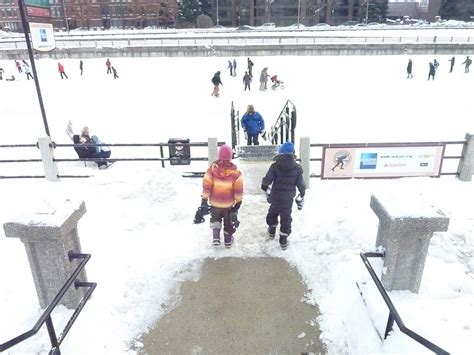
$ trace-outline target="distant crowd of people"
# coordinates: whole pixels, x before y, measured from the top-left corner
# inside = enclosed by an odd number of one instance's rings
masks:
[[[18,73],[19,74],[23,74],[26,76],[27,80],[34,79],[30,65],[26,60],[14,60],[15,67]],[[119,78],[117,70],[114,66],[113,67],[109,58],[108,57],[105,64],[107,69],[106,74],[113,74],[114,80]],[[61,79],[69,79],[66,73],[64,65],[60,62],[58,62],[58,72]],[[84,63],[82,59],[79,62],[79,73],[82,78],[84,69]],[[5,78],[6,81],[14,81],[17,79],[13,74]],[[3,80],[3,76],[5,72],[4,68],[0,68],[0,80]]]
[[[429,62],[429,65],[428,80],[434,80],[438,69],[440,65],[440,63],[435,59],[434,58],[433,62]],[[412,79],[413,77],[413,63],[411,59],[409,59],[408,62],[406,70],[407,72],[407,79]],[[462,64],[463,66],[464,64],[464,73],[469,73],[469,68],[472,63],[472,61],[468,55],[465,60]],[[455,62],[455,56],[454,56],[450,59],[449,60],[450,64],[450,68],[449,73],[452,73],[454,68]]]
[[[283,88],[283,81],[279,80],[277,75],[268,75],[268,67],[264,67],[260,73],[260,79],[259,77],[260,87],[260,91],[266,91],[269,77],[272,83],[271,89],[276,90],[278,87]],[[253,61],[249,58],[247,58],[247,72],[246,70],[243,77],[244,91],[251,91],[251,85],[253,78],[253,69],[254,65]],[[222,72],[217,71],[212,78],[211,81],[213,85],[213,90],[211,96],[219,97],[220,86],[223,86],[223,84],[220,76]],[[228,64],[227,68],[231,77],[237,76],[237,63],[236,59],[232,60],[234,61],[228,60]]]

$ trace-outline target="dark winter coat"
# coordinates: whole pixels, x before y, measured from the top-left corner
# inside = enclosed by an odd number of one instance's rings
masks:
[[[434,64],[430,62],[429,65],[429,75],[433,75],[434,76],[436,72],[436,69],[434,65],[432,65]]]
[[[78,146],[74,147],[74,148],[79,157],[80,158],[84,159],[86,158],[90,158],[94,157],[95,153],[95,148],[93,147],[88,147],[81,142],[80,137],[79,135],[73,135],[73,140],[74,144],[82,144],[82,146],[76,147]]]
[[[411,59],[408,63],[407,68],[407,73],[411,73],[412,71],[412,62]]]
[[[252,78],[248,73],[244,75],[243,79],[243,83],[249,85],[251,83],[252,79]]]
[[[257,112],[250,113],[248,112],[244,114],[241,120],[241,125],[244,130],[250,135],[254,135],[259,133],[263,131],[265,127],[263,117]]]
[[[305,186],[303,178],[303,171],[301,166],[296,161],[294,155],[288,154],[281,154],[276,157],[276,162],[271,165],[266,175],[262,180],[262,184],[261,187],[265,192],[271,184],[272,185],[271,192],[271,204],[292,204],[296,193],[296,187],[302,197],[305,193]]]
[[[219,73],[215,73],[213,78],[211,79],[212,83],[216,86],[221,85],[223,85],[220,78],[220,74]]]

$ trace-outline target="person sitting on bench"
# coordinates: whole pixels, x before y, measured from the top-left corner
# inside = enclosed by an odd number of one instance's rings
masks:
[[[90,144],[103,144],[97,136],[95,135],[90,136],[89,127],[84,127],[80,136],[76,135],[73,136],[73,140],[74,144],[83,144],[79,147],[74,147],[78,155],[81,159],[100,158],[109,158],[111,155],[111,151],[109,147],[105,146],[90,146]],[[96,161],[98,167],[102,169],[107,167],[108,165],[106,161]]]

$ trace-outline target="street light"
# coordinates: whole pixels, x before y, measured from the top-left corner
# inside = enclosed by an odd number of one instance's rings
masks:
[[[297,12],[298,10],[297,19],[297,26],[299,30],[300,27],[300,8],[301,2],[302,1],[298,0],[298,8]]]
[[[216,0],[216,25],[219,26],[219,0]]]

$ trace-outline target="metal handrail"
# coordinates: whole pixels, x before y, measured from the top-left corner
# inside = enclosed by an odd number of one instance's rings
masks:
[[[68,256],[70,261],[77,259],[83,259],[50,304],[43,313],[32,329],[0,345],[0,353],[14,346],[35,335],[46,322],[46,324],[52,347],[49,353],[60,355],[59,347],[63,341],[86,303],[98,284],[91,282],[82,282],[77,280],[78,276],[90,259],[92,255],[88,254],[76,253],[72,251],[69,251]],[[88,288],[88,289],[62,332],[58,338],[55,332],[51,317],[51,314],[62,299],[69,288],[74,283],[74,288]]]
[[[272,144],[278,144],[278,138],[280,135],[280,143],[283,144],[284,142],[289,140],[294,143],[294,132],[296,124],[296,107],[291,100],[287,100],[275,123],[271,128],[270,134]],[[291,113],[286,111],[289,109],[289,104],[293,105],[293,110]],[[295,112],[294,123],[292,115],[294,111]],[[291,132],[289,131],[291,126]]]
[[[368,259],[370,257],[376,257],[383,258],[386,254],[383,252],[366,252],[364,253],[359,253],[361,258],[384,301],[389,310],[389,315],[385,332],[384,339],[386,339],[389,334],[393,329],[394,322],[396,322],[401,332],[407,335],[419,343],[437,354],[443,355],[447,355],[450,353],[438,346],[406,327],[399,314],[392,302],[380,280],[373,269]]]

